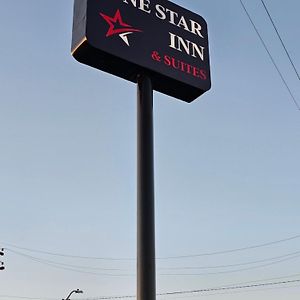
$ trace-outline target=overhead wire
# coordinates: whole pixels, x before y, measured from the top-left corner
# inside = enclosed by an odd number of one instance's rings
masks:
[[[296,274],[283,277],[260,280],[258,281],[264,281],[260,283],[254,284],[249,284],[250,282],[235,284],[227,285],[219,287],[206,288],[202,289],[186,290],[167,292],[158,293],[157,296],[163,296],[191,294],[196,294],[208,292],[223,291],[238,290],[255,288],[259,287],[276,286],[290,284],[300,283],[300,279],[271,282],[266,282],[266,281],[275,280],[282,278],[287,278],[292,277],[299,276],[300,274]],[[102,296],[86,298],[80,298],[77,300],[101,300],[118,299],[137,298],[133,295],[121,295],[119,296]],[[0,298],[13,298],[17,299],[40,300],[54,300],[57,298],[33,297],[26,296],[6,295],[0,295]],[[251,281],[256,283],[257,281]]]
[[[295,273],[297,274],[291,274],[284,276],[275,277],[259,279],[249,281],[245,281],[232,284],[223,285],[223,287],[228,287],[236,285],[247,285],[255,283],[259,283],[269,281],[273,281],[286,280],[290,278],[297,277],[299,277],[300,275],[300,273]]]
[[[157,275],[166,276],[200,276],[215,275],[228,274],[246,271],[263,268],[266,267],[271,266],[296,258],[300,257],[300,255],[298,255],[296,256],[287,258],[274,262],[256,266],[231,270],[214,272],[210,272],[194,273],[171,273],[159,274]]]
[[[159,293],[155,295],[159,296],[171,296],[193,294],[197,294],[213,292],[224,291],[230,291],[246,289],[250,289],[262,287],[280,286],[281,285],[296,283],[300,283],[300,279],[296,279],[294,280],[281,281],[273,282],[266,282],[257,284],[245,285],[237,285],[224,287],[206,288],[202,289],[186,290],[167,292]],[[136,298],[136,296],[134,295],[125,295],[123,296],[104,296],[89,298],[83,298],[78,300],[106,300],[121,299]]]
[[[300,80],[300,77],[296,67],[293,61],[281,36],[269,11],[264,1],[265,0],[261,0],[261,2],[267,14],[278,37],[281,43],[282,47],[283,47],[290,62],[299,80]]]
[[[297,283],[292,284],[294,285],[285,286],[265,287],[258,287],[254,289],[243,289],[232,291],[222,291],[212,292],[200,294],[189,295],[189,296],[185,295],[171,296],[173,297],[169,299],[190,299],[198,297],[208,297],[220,295],[235,295],[243,293],[255,293],[269,291],[286,289],[299,288],[299,284]]]
[[[135,273],[110,273],[96,272],[94,270],[109,271],[118,271],[129,272],[125,269],[92,268],[94,272],[88,271],[89,267],[78,266],[69,264],[60,263],[49,260],[39,258],[10,249],[8,251],[26,258],[38,263],[42,264],[56,268],[74,272],[78,273],[82,273],[92,275],[100,276],[121,277],[132,277],[136,275]],[[295,259],[300,257],[300,251],[292,253],[275,257],[268,259],[258,261],[260,262],[264,262],[272,260],[277,259],[277,260],[270,263],[244,268],[222,271],[213,272],[191,273],[158,273],[157,276],[199,276],[216,275],[233,273],[240,272],[262,268],[274,265],[287,261]],[[159,268],[159,270],[197,270],[202,268],[193,268],[184,267],[180,268]],[[238,265],[245,265],[250,264],[248,263],[232,265],[214,266],[212,267],[225,268],[230,267]],[[252,264],[258,262],[249,262]],[[279,258],[283,258],[279,260]]]
[[[286,242],[300,238],[300,235],[296,235],[284,239],[268,242],[254,245],[250,246],[243,247],[225,250],[209,252],[199,253],[201,254],[192,254],[176,256],[160,257],[156,258],[159,260],[177,259],[186,258],[193,258],[197,257],[210,256],[226,254],[251,250],[270,246]]]
[[[191,266],[177,267],[158,267],[157,270],[193,270],[208,269],[212,269],[229,268],[242,266],[256,264],[280,259],[285,258],[291,259],[296,258],[300,256],[300,251],[296,251],[282,255],[264,259],[245,262],[244,263],[228,264],[208,266],[197,266],[189,267]],[[46,259],[39,258],[32,256],[26,254],[9,248],[6,248],[7,251],[25,257],[32,259],[38,260],[41,262],[58,265],[61,266],[74,268],[79,269],[97,270],[104,271],[128,271],[128,269],[123,268],[112,268],[94,267],[78,265],[64,263]]]
[[[51,261],[43,259],[42,259],[32,256],[16,251],[10,249],[9,251],[13,253],[24,257],[32,261],[55,268],[69,271],[79,273],[93,275],[98,276],[117,277],[131,277],[136,275],[134,274],[122,274],[104,273],[94,272],[76,269],[74,266],[65,264],[58,263]]]
[[[240,2],[244,10],[252,25],[262,44],[270,58],[279,75],[287,90],[290,95],[293,102],[299,111],[300,111],[300,106],[292,92],[283,75],[275,61],[272,55],[263,39],[249,13],[242,0],[240,0]]]
[[[243,247],[217,251],[199,253],[197,254],[192,254],[172,256],[158,257],[155,259],[160,260],[167,260],[174,259],[191,258],[209,256],[219,255],[232,253],[246,251],[261,248],[283,243],[290,241],[295,240],[300,238],[300,234],[298,234],[293,236],[278,240]],[[135,261],[135,258],[128,258],[106,257],[85,256],[66,254],[42,250],[32,249],[34,248],[21,247],[17,245],[5,242],[1,242],[2,245],[14,248],[31,252],[36,253],[44,254],[52,256],[64,257],[69,258],[74,258],[91,260],[124,261]]]
[[[160,296],[175,295],[186,294],[190,294],[207,292],[220,291],[231,290],[246,289],[260,287],[273,286],[286,284],[295,283],[300,283],[300,279],[297,279],[293,280],[284,281],[276,282],[271,282],[248,285],[245,285],[225,287],[210,288],[204,289],[189,290],[183,291],[179,291],[169,292],[158,294]],[[97,298],[100,299],[102,298]]]
[[[27,258],[39,260],[39,261],[62,266],[80,269],[98,270],[103,271],[126,271],[126,269],[116,268],[110,268],[96,267],[84,266],[80,265],[68,264],[60,262],[57,262],[55,261],[42,258],[35,257],[9,248],[6,248],[7,251],[17,255],[19,255]]]
[[[68,254],[64,254],[62,253],[52,252],[43,250],[31,249],[33,248],[22,247],[9,243],[2,242],[1,244],[18,249],[36,253],[44,254],[52,256],[64,257],[69,258],[85,259],[90,260],[98,260],[117,261],[135,261],[135,259],[133,258],[122,258],[108,257],[104,257],[84,256]]]
[[[298,253],[300,256],[300,251],[296,251],[296,252],[289,253],[287,254],[269,258],[258,260],[241,263],[231,264],[221,265],[207,266],[179,267],[159,268],[161,270],[189,270],[208,269],[212,269],[225,268],[242,266],[254,264],[261,263],[278,259],[292,256],[294,257],[298,257]]]

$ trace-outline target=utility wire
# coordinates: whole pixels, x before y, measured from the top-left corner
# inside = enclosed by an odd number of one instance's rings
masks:
[[[69,271],[79,273],[85,274],[98,276],[117,277],[132,277],[136,275],[134,274],[121,274],[105,273],[93,272],[82,270],[77,269],[73,267],[69,267],[63,266],[66,264],[62,264],[51,261],[38,258],[25,254],[21,253],[21,252],[9,250],[13,253],[24,257],[35,262],[45,265],[50,266],[55,268]]]
[[[265,291],[288,289],[295,288],[299,288],[298,282],[297,285],[283,286],[269,287],[265,287],[253,289],[243,290],[238,290],[229,292],[227,291],[221,292],[217,292],[206,294],[199,295],[202,297],[212,296],[219,295],[235,295],[243,293],[248,293],[250,292],[255,293]],[[175,298],[172,299],[185,298],[188,296],[178,296]],[[194,296],[189,296],[192,297],[196,297]],[[198,297],[200,296],[198,295],[197,295]]]
[[[255,289],[243,289],[232,291],[219,291],[206,293],[190,295],[189,296],[185,295],[176,295],[169,299],[189,299],[201,297],[207,297],[223,295],[235,295],[243,293],[255,293],[265,291],[278,290],[295,288],[299,288],[299,284],[297,282],[296,284],[287,286],[264,287],[259,287]]]
[[[63,264],[47,260],[42,259],[32,256],[13,250],[8,250],[13,253],[21,256],[31,260],[35,262],[56,268],[74,272],[86,274],[99,276],[120,277],[133,277],[137,275],[134,273],[106,273],[92,272],[76,268],[77,267],[73,265]],[[285,258],[274,262],[269,263],[256,266],[231,270],[213,272],[191,273],[158,273],[157,276],[199,276],[216,275],[233,273],[245,271],[262,268],[270,266],[287,261],[300,257],[299,253],[296,255],[291,255],[279,256]]]
[[[300,255],[292,257],[291,257],[279,260],[275,262],[269,263],[251,267],[237,269],[224,271],[212,272],[192,273],[171,273],[159,274],[157,275],[166,276],[202,276],[213,275],[228,274],[251,270],[258,269],[271,266],[274,265],[300,257]]]
[[[296,252],[289,253],[284,255],[259,260],[246,262],[242,263],[232,264],[223,265],[207,266],[180,267],[159,268],[157,269],[164,270],[190,270],[209,269],[213,269],[226,268],[242,266],[260,263],[262,263],[270,261],[293,256],[294,259],[294,257],[298,257],[299,254],[300,256],[300,251],[296,251]]]
[[[246,285],[238,285],[225,287],[207,288],[203,289],[187,290],[168,292],[162,293],[158,293],[157,296],[172,296],[177,295],[196,294],[207,293],[211,292],[237,290],[249,289],[261,287],[279,286],[282,285],[296,283],[300,283],[300,279],[296,279],[294,280],[282,281],[272,282],[268,282],[256,284]],[[125,296],[109,296],[80,299],[81,300],[106,300],[121,299],[136,298],[136,296],[132,295],[127,295]]]
[[[279,32],[271,15],[264,1],[262,0],[261,0],[261,4],[262,3],[265,10],[270,20],[277,35],[283,47],[290,62],[299,80],[300,80],[300,78],[299,74],[287,49]]]
[[[90,260],[98,260],[117,261],[135,261],[135,259],[133,258],[123,258],[105,257],[101,257],[87,256],[83,256],[67,254],[60,253],[34,249],[31,248],[21,247],[13,244],[2,242],[2,244],[11,247],[18,249],[36,253],[44,254],[52,256],[64,257],[69,258],[85,259]],[[298,239],[300,236],[299,234]]]
[[[300,251],[296,251],[291,253],[269,258],[241,263],[231,264],[218,265],[208,266],[196,266],[190,267],[192,266],[176,267],[158,267],[157,270],[191,270],[212,269],[229,268],[243,266],[250,265],[267,262],[284,258],[292,259],[300,256]],[[44,262],[48,264],[52,264],[65,267],[69,267],[75,269],[81,269],[97,271],[127,271],[130,269],[120,268],[112,268],[94,267],[78,265],[64,263],[51,260],[44,259],[32,256],[26,254],[12,249],[6,248],[7,251],[27,258],[37,260],[40,262]]]
[[[211,256],[238,252],[256,249],[270,246],[290,241],[295,240],[300,238],[300,234],[298,234],[293,236],[286,238],[269,242],[244,247],[236,248],[225,250],[209,252],[205,252],[197,254],[193,254],[174,256],[162,257],[158,257],[155,259],[160,260],[178,259],[187,258],[191,258],[207,256]],[[135,258],[126,258],[104,257],[82,256],[66,254],[41,250],[34,249],[30,248],[22,247],[9,243],[1,242],[1,244],[6,245],[10,247],[31,252],[45,254],[53,256],[57,256],[71,258],[85,259],[90,260],[125,261],[135,261]]]
[[[296,279],[294,280],[275,282],[270,282],[257,284],[247,285],[235,286],[225,287],[213,288],[194,290],[182,291],[178,291],[163,293],[157,295],[161,296],[174,295],[187,294],[191,294],[207,292],[221,291],[230,290],[234,290],[245,289],[261,287],[272,286],[276,286],[285,284],[296,283],[300,283],[300,279]]]
[[[283,239],[270,242],[263,243],[245,247],[231,249],[219,251],[211,252],[206,252],[198,254],[193,254],[177,256],[173,256],[157,258],[159,260],[175,259],[188,258],[193,258],[197,257],[210,256],[226,254],[244,251],[260,248],[282,243],[286,242],[300,238],[300,235],[296,235],[291,237]]]
[[[289,280],[273,282],[266,282],[255,284],[235,284],[219,287],[210,288],[193,290],[187,290],[170,292],[160,293],[156,295],[158,296],[180,295],[185,294],[197,294],[207,292],[221,291],[230,290],[247,289],[260,287],[275,286],[285,285],[286,284],[299,283],[300,279],[296,279],[294,280]],[[90,298],[81,298],[77,300],[96,300],[117,299],[136,298],[136,296],[130,295],[125,295],[123,296],[102,296]],[[5,295],[0,295],[0,298],[14,298],[18,299],[39,300],[54,300],[57,298],[34,297],[23,296]],[[290,277],[299,276],[299,274],[298,274],[288,276],[280,278],[286,278]],[[271,279],[264,279],[264,281],[274,280],[273,278]],[[252,282],[257,282],[256,280]]]
[[[264,282],[268,281],[272,281],[287,280],[287,279],[295,277],[299,277],[300,275],[299,273],[295,274],[289,275],[284,276],[268,278],[254,280],[241,282],[237,283],[224,285],[223,287],[229,287],[237,285],[247,285],[251,284]]]
[[[128,269],[114,268],[93,267],[88,266],[76,265],[72,264],[68,264],[51,260],[39,258],[40,257],[35,257],[22,252],[7,248],[6,249],[7,251],[17,255],[25,257],[31,259],[38,260],[38,261],[47,263],[61,266],[74,268],[79,269],[84,269],[106,271],[128,271]]]
[[[276,63],[267,46],[254,23],[251,17],[242,0],[240,0],[240,2],[245,12],[249,19],[259,38],[270,58],[280,77],[285,86],[289,93],[294,103],[299,111],[300,111],[300,106],[297,101],[287,83],[284,77]]]

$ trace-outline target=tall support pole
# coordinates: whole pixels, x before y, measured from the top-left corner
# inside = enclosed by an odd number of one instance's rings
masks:
[[[154,198],[154,172],[153,127],[153,92],[151,80],[148,76],[143,74],[138,76],[137,107],[137,124],[138,128],[137,137],[137,153],[138,157],[137,164],[137,300],[156,300],[156,285],[155,262],[155,221]]]

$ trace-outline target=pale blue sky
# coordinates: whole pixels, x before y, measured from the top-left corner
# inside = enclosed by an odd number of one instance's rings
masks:
[[[70,55],[73,1],[1,0],[0,21],[0,79],[1,87],[0,112],[0,246],[18,250],[4,243],[9,243],[29,248],[83,256],[135,258],[136,248],[136,89],[134,84],[79,64]],[[238,0],[219,1],[174,0],[174,2],[202,15],[208,23],[210,43],[212,82],[212,90],[190,105],[155,92],[155,161],[157,256],[162,257],[212,252],[254,245],[294,236],[300,233],[300,160],[300,115],[247,18]],[[135,276],[117,277],[77,273],[41,264],[7,250],[5,258],[6,271],[0,273],[0,295],[7,295],[54,298],[61,299],[73,288],[84,289],[84,297],[112,295],[130,295],[135,293]],[[161,275],[168,273],[192,273],[185,270],[157,270],[157,292],[198,289],[292,275],[299,273],[300,257],[270,266],[227,274],[183,276]],[[287,242],[244,252],[190,259],[159,261],[158,268],[224,265],[242,263],[276,257],[300,250],[300,238]],[[299,15],[300,5],[298,0],[265,0],[294,61],[300,71]],[[259,0],[244,1],[300,105],[300,86]],[[135,274],[135,261],[89,261],[55,257],[19,250],[23,254],[67,264],[126,269],[127,271],[102,271],[102,273]],[[299,299],[299,288],[257,291],[235,294],[209,296],[213,300],[257,299],[262,300]],[[198,270],[193,273],[202,273],[210,270]]]

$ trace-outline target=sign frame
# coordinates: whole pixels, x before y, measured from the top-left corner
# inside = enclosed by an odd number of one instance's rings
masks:
[[[72,45],[72,54],[76,60],[87,65],[130,81],[136,83],[138,74],[147,73],[151,79],[154,90],[190,103],[211,88],[209,52],[207,25],[202,17],[178,5],[166,0],[74,0],[74,15]]]

